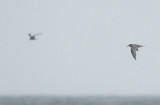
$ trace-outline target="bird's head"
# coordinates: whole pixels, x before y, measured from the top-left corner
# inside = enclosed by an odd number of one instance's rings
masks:
[[[126,47],[132,47],[132,44],[130,44]]]
[[[32,36],[31,33],[27,34],[31,37]]]

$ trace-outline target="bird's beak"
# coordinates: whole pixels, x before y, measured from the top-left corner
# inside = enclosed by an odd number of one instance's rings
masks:
[[[126,47],[130,47],[128,46],[130,45],[126,46]]]

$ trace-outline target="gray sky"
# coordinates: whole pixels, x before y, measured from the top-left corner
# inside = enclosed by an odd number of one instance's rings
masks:
[[[0,93],[8,95],[42,94],[47,95],[114,95],[146,95],[160,94],[160,64],[159,66],[160,50],[160,4],[160,0],[0,0],[0,46],[1,50],[0,59]],[[146,46],[138,50],[137,57],[137,61],[134,60],[130,52],[130,48],[126,47],[129,43],[136,43]],[[39,40],[33,41],[28,40],[28,33],[37,33],[41,32],[44,34],[36,38]]]

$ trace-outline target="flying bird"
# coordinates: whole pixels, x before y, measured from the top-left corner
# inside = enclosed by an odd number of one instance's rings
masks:
[[[30,40],[36,40],[36,36],[39,35],[43,34],[41,33],[33,34],[33,36],[30,32],[28,35],[30,38]]]
[[[131,52],[135,60],[136,60],[136,51],[138,51],[138,48],[143,47],[142,45],[134,44],[130,44],[126,47],[131,47]]]

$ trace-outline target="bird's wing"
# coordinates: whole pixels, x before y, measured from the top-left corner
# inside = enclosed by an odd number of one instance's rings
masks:
[[[137,45],[138,49],[140,47],[144,47],[141,45]]]
[[[136,60],[136,50],[133,46],[131,49],[131,52],[135,60]]]
[[[42,35],[42,33],[36,33],[38,34],[34,34],[33,36]]]
[[[134,46],[138,48],[140,47],[144,47],[141,45],[135,44],[131,44]]]

